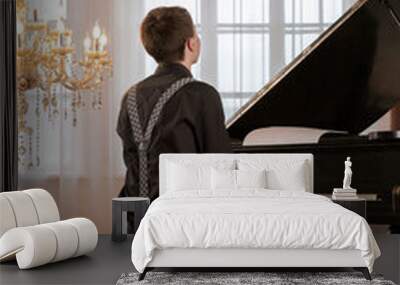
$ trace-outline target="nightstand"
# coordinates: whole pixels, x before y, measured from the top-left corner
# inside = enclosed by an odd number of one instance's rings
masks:
[[[150,199],[142,197],[121,197],[117,198],[112,198],[112,241],[122,241],[126,240],[127,236],[127,212],[134,212],[134,233],[135,233],[150,204]]]
[[[333,202],[338,204],[345,208],[354,212],[366,219],[367,216],[366,211],[366,199],[360,198],[355,198],[353,199],[332,199]]]

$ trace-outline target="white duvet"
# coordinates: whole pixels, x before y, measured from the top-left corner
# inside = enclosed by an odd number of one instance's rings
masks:
[[[243,248],[338,249],[359,249],[367,266],[371,272],[374,261],[380,255],[380,251],[373,236],[370,228],[365,219],[321,196],[304,192],[250,189],[231,192],[220,192],[218,197],[203,192],[200,196],[197,191],[174,192],[165,194],[154,201],[142,221],[134,238],[132,246],[132,261],[136,269],[141,273],[152,258],[155,249],[176,248]]]

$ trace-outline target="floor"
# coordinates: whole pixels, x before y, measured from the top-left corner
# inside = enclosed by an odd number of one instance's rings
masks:
[[[374,265],[374,271],[383,275],[387,279],[392,281],[397,284],[400,284],[400,234],[393,234],[379,233],[376,229],[372,228],[373,229],[375,238],[378,244],[381,251],[381,256],[376,261]]]
[[[87,256],[83,256],[72,259],[59,262],[28,270],[18,270],[16,262],[0,263],[0,285],[19,284],[115,284],[122,273],[135,271],[130,259],[130,250],[132,238],[120,243],[111,242],[111,236],[105,235],[101,235],[96,250]]]
[[[130,249],[132,237],[125,241],[120,243],[112,242],[110,236],[103,235],[99,237],[99,242],[95,251],[88,255],[28,270],[19,270],[15,262],[11,262],[0,264],[0,285],[29,284],[115,284],[119,277],[122,273],[135,271],[130,259]],[[385,233],[374,233],[375,237],[382,252],[382,256],[376,262],[374,270],[377,273],[383,274],[385,278],[400,284],[400,235],[389,235]]]

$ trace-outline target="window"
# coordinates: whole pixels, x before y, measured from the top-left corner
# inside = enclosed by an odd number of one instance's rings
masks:
[[[310,44],[327,28],[338,18],[340,17],[345,9],[345,5],[344,1],[320,0],[284,0],[285,22],[284,21],[285,36],[285,64],[290,63],[292,59],[298,55],[302,50]]]
[[[270,31],[269,16],[269,0],[253,0],[249,6],[249,1],[239,0],[217,0],[217,18],[216,23],[217,45],[216,60],[218,73],[217,71],[216,85],[223,98],[223,104],[226,116],[227,118],[232,114],[250,98],[269,78],[269,44],[270,40],[269,35]]]

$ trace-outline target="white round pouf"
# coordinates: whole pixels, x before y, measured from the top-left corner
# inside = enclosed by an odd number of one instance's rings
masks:
[[[94,223],[88,219],[84,218],[75,218],[62,221],[74,226],[77,231],[79,238],[79,243],[78,248],[74,256],[74,257],[82,255],[94,250],[97,244],[98,240],[98,232],[96,227]]]
[[[6,232],[11,229],[17,227],[14,214],[10,203],[7,198],[4,197],[0,195],[0,215],[1,219],[0,226],[0,237]]]
[[[8,200],[13,211],[15,222],[16,220],[16,226],[19,227],[30,226],[35,225],[39,223],[37,214],[32,200],[29,195],[25,194],[24,191],[17,191],[13,192],[6,192],[0,193],[0,195]]]
[[[78,245],[79,239],[77,231],[75,230],[73,226],[67,223],[62,221],[58,222],[43,224],[43,226],[51,229],[56,238],[57,242],[57,250],[55,255],[51,262],[55,262],[73,257],[76,253],[78,249]]]
[[[53,198],[50,193],[45,190],[41,189],[30,189],[28,190],[24,190],[23,193],[27,194],[32,200],[34,204],[37,215],[39,220],[39,224],[49,223],[59,221],[60,219],[58,208]]]

